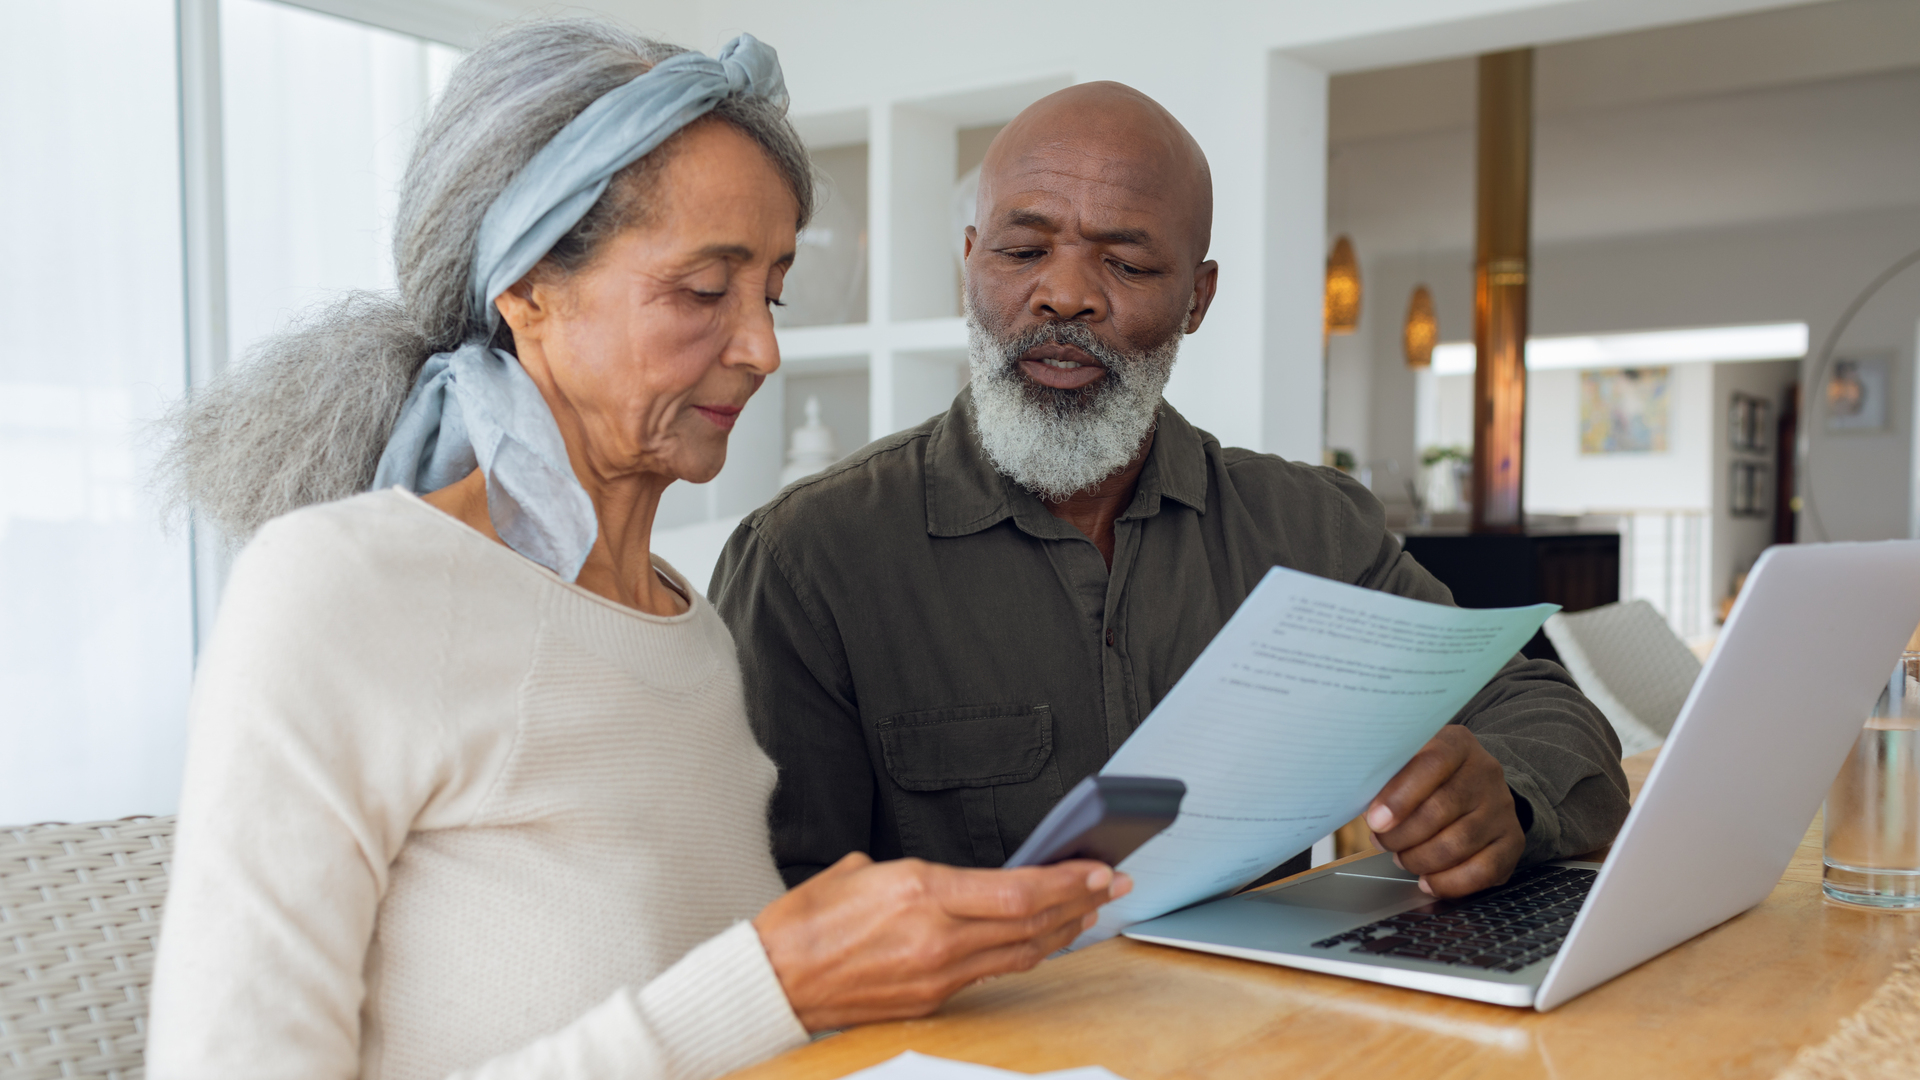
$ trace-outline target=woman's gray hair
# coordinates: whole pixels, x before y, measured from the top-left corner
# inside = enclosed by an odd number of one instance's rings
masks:
[[[167,444],[156,470],[169,515],[189,508],[209,519],[232,544],[242,542],[269,519],[308,504],[351,496],[367,489],[405,399],[426,358],[487,334],[485,315],[469,298],[469,277],[482,218],[509,181],[556,133],[592,102],[682,50],[593,18],[522,22],[498,34],[459,63],[421,133],[403,180],[393,240],[398,293],[352,292],[306,314],[292,329],[263,338],[240,363],[192,394],[160,423]],[[680,143],[678,135],[620,173],[588,214],[550,250],[539,271],[571,273],[589,262],[608,238],[646,219],[652,180]],[[737,96],[724,99],[705,119],[728,123],[760,145],[796,199],[802,228],[813,209],[813,177],[805,148],[780,107],[761,98]],[[511,350],[511,335],[502,325],[493,343]]]

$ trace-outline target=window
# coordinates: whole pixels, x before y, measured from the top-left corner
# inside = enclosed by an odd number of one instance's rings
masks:
[[[191,567],[185,537],[164,535],[142,484],[148,461],[138,438],[142,422],[155,416],[185,388],[174,5],[168,0],[64,0],[8,7],[9,31],[0,37],[0,80],[8,107],[0,113],[0,139],[10,161],[0,172],[0,228],[8,238],[7,258],[0,260],[0,299],[9,341],[0,354],[0,747],[0,823],[110,816],[172,808],[176,796],[192,655]]]
[[[222,0],[221,19],[229,333],[234,361],[242,361],[249,346],[322,298],[350,288],[393,288],[391,230],[402,173],[431,97],[443,84],[460,53],[446,46],[264,0]]]
[[[146,485],[153,455],[143,428],[187,389],[177,0],[61,0],[10,7],[8,33],[0,36],[0,144],[7,147],[8,167],[0,170],[0,228],[10,240],[0,274],[8,347],[0,353],[0,824],[172,812],[176,808],[195,641],[193,558],[185,531],[165,533]],[[227,336],[233,357],[322,297],[343,288],[391,288],[390,232],[398,183],[415,131],[460,53],[446,46],[262,0],[220,0],[221,88],[224,159]]]

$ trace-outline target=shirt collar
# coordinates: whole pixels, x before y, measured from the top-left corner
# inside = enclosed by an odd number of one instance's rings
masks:
[[[1011,517],[1027,533],[1045,538],[1070,538],[1082,535],[1072,525],[1053,516],[1036,496],[999,473],[988,458],[975,430],[975,410],[970,387],[962,391],[928,437],[925,477],[928,533],[933,536],[956,537],[979,532]],[[1152,517],[1159,512],[1163,496],[1205,513],[1207,490],[1205,443],[1210,440],[1163,400],[1159,407],[1155,439],[1131,503],[1121,519]]]

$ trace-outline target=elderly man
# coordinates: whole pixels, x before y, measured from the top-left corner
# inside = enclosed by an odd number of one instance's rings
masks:
[[[1088,83],[1032,105],[995,138],[982,167],[976,227],[967,230],[966,287],[972,382],[944,415],[870,445],[822,475],[793,486],[741,523],[717,566],[710,593],[736,638],[755,732],[781,770],[772,813],[776,861],[795,884],[852,851],[978,866],[998,866],[1074,782],[1099,769],[1177,680],[1272,565],[1447,604],[1449,591],[1400,549],[1371,493],[1339,472],[1221,445],[1160,398],[1183,336],[1200,329],[1215,293],[1219,267],[1207,259],[1213,198],[1207,162],[1190,133],[1153,100],[1118,83]],[[1377,795],[1364,816],[1380,843],[1435,896],[1458,896],[1504,881],[1518,864],[1586,852],[1609,843],[1628,809],[1617,739],[1557,665],[1516,658]]]

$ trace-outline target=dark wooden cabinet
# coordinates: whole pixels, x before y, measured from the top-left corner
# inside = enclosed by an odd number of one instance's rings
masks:
[[[1452,591],[1456,603],[1464,607],[1512,607],[1544,602],[1559,604],[1565,611],[1579,611],[1618,601],[1620,574],[1620,536],[1616,533],[1547,533],[1507,534],[1415,533],[1404,537],[1406,551]],[[1558,656],[1542,632],[1522,650],[1528,657],[1558,660]]]

